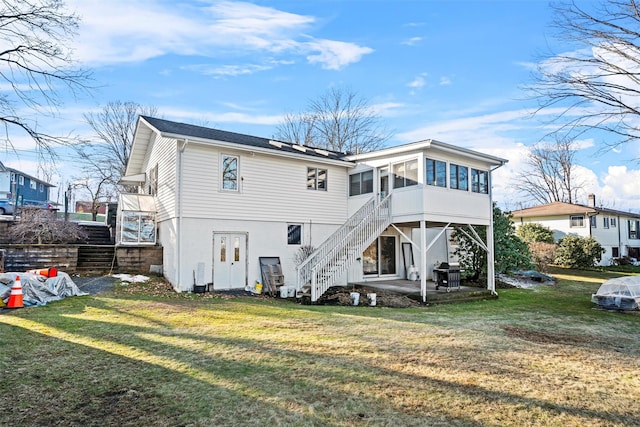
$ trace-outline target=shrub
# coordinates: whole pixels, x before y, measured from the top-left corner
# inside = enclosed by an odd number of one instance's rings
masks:
[[[537,270],[541,272],[547,272],[547,268],[549,264],[553,263],[556,257],[557,245],[553,243],[537,242],[530,242],[529,245],[529,249],[531,253],[533,261],[536,265]]]
[[[88,235],[78,224],[57,219],[54,211],[38,208],[22,207],[20,210],[20,218],[9,228],[8,233],[14,243],[28,244],[29,243],[45,244],[56,243],[71,243],[86,239]]]
[[[539,242],[552,244],[555,243],[554,235],[552,230],[540,224],[536,223],[527,223],[522,225],[517,229],[516,234],[519,238],[528,243]]]
[[[569,235],[562,238],[560,241],[556,252],[555,263],[562,266],[572,268],[584,268],[591,267],[600,261],[604,250],[600,244],[596,240],[591,237],[587,238]]]

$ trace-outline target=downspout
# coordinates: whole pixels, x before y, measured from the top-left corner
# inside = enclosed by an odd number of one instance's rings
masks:
[[[181,146],[178,147],[178,189],[178,207],[177,212],[178,216],[177,233],[177,244],[178,248],[177,253],[177,266],[178,290],[182,291],[182,254],[183,242],[182,240],[183,216],[183,161],[182,156],[187,146],[189,141],[188,139],[184,139]]]

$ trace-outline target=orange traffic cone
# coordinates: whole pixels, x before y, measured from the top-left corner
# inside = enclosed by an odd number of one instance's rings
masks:
[[[37,269],[29,270],[26,272],[49,277],[56,277],[58,272],[56,268],[55,267],[50,267],[52,268],[41,269]]]
[[[6,308],[12,309],[17,308],[24,308],[23,301],[23,296],[21,283],[20,276],[17,276],[11,289],[11,293]]]

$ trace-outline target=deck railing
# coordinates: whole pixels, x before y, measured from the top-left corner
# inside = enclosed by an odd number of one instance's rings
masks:
[[[385,229],[391,224],[391,194],[379,202],[375,196],[363,206],[302,263],[297,268],[297,288],[299,292],[306,288],[310,288],[311,294],[311,301],[314,302],[346,272],[362,253],[379,235]]]

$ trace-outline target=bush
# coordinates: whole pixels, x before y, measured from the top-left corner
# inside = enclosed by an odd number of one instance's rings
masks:
[[[528,243],[539,242],[551,244],[555,243],[554,235],[552,230],[540,224],[536,223],[527,223],[522,225],[517,229],[516,234],[520,239]]]
[[[57,219],[54,211],[38,208],[22,207],[20,210],[20,218],[9,228],[8,233],[13,242],[23,244],[35,243],[40,244],[63,243],[71,243],[87,239],[87,234],[78,224]]]
[[[537,242],[530,242],[529,245],[529,249],[532,256],[533,261],[536,265],[537,270],[541,272],[547,272],[547,268],[549,264],[553,263],[556,257],[557,245],[553,243]]]
[[[605,251],[599,243],[591,237],[587,238],[569,235],[562,238],[560,241],[556,252],[555,263],[562,266],[572,268],[585,268],[592,267],[601,260],[602,255]]]

